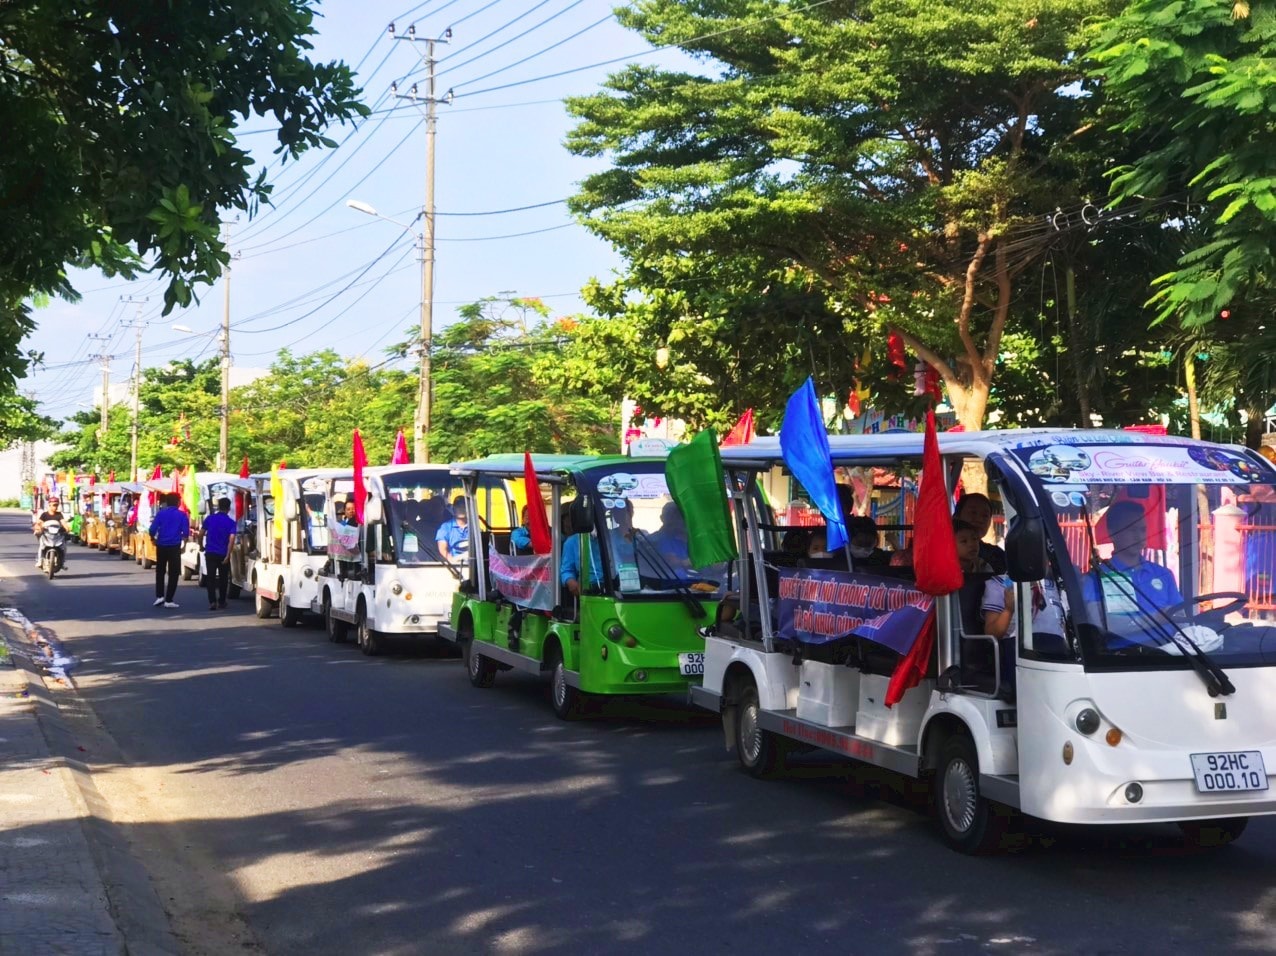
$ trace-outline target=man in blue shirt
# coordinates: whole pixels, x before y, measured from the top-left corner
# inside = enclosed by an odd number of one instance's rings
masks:
[[[442,557],[449,561],[456,562],[463,561],[468,555],[470,539],[468,528],[465,497],[457,495],[452,502],[453,517],[439,526],[436,536],[436,544]]]
[[[1134,501],[1119,501],[1108,509],[1105,520],[1113,545],[1113,556],[1098,569],[1093,569],[1084,577],[1083,592],[1087,604],[1093,607],[1102,603],[1108,630],[1126,639],[1116,645],[1165,643],[1174,629],[1159,612],[1183,602],[1183,597],[1174,577],[1168,569],[1142,558],[1147,542],[1146,518],[1142,506]],[[1096,614],[1095,620],[1104,620]]]
[[[174,602],[180,569],[180,558],[183,547],[190,534],[189,518],[178,508],[179,498],[177,494],[171,493],[163,496],[163,506],[155,513],[149,528],[149,533],[156,546],[156,595],[154,606],[162,606],[166,608],[178,608],[178,604]]]
[[[582,570],[581,565],[580,543],[581,535],[569,535],[563,544],[562,557],[560,564],[560,582],[567,591],[575,597],[579,597],[581,590],[580,578]],[[587,536],[589,543],[589,587],[593,589],[601,588],[601,559],[597,539],[593,534]]]
[[[217,501],[217,511],[209,515],[203,523],[201,534],[201,546],[205,559],[206,583],[209,599],[209,610],[226,609],[229,585],[229,565],[228,558],[237,530],[236,522],[229,515],[231,503],[229,498],[223,497]]]

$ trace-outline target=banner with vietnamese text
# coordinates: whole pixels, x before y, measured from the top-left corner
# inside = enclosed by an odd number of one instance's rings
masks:
[[[777,596],[779,636],[812,644],[823,644],[851,636],[867,639],[903,654],[908,652],[934,613],[934,598],[897,579],[865,574],[802,568],[780,568]]]
[[[506,599],[521,607],[550,611],[555,606],[552,579],[552,554],[528,555],[507,555],[499,553],[494,547],[489,547],[488,560],[489,576],[493,587]]]

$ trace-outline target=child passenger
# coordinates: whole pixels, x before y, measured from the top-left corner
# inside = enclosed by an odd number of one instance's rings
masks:
[[[1012,582],[1003,575],[993,574],[991,566],[980,557],[980,536],[976,527],[960,519],[954,519],[953,524],[958,560],[966,574],[990,574],[984,585],[980,609],[983,625],[983,632],[998,639],[998,656],[1000,660],[1001,686],[1007,693],[1013,694],[1015,670],[1014,628],[1015,616],[1015,594]]]
[[[978,531],[974,526],[960,519],[954,519],[952,523],[958,560],[964,573],[988,573],[992,569],[980,558],[980,539]]]

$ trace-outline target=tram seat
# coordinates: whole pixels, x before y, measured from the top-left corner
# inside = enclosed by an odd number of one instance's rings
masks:
[[[998,645],[996,640],[985,633],[982,606],[985,584],[997,575],[986,572],[966,573],[964,583],[957,593],[960,617],[961,655],[959,678],[960,686],[976,693],[991,694],[997,690],[996,685]],[[1006,663],[1002,661],[1000,669],[1005,670]],[[1004,676],[1001,682],[1004,687],[1006,682]]]
[[[511,530],[503,529],[492,529],[484,533],[485,537],[495,551],[500,554],[505,555],[510,555],[514,553],[510,543]]]

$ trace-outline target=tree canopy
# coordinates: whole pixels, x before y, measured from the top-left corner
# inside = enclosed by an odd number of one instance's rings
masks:
[[[1045,8],[1034,0],[877,0],[801,5],[775,0],[653,0],[618,12],[619,19],[654,43],[677,45],[701,62],[699,73],[632,66],[610,77],[604,92],[568,101],[579,122],[567,141],[574,153],[608,158],[612,167],[586,179],[572,204],[590,228],[611,241],[627,260],[626,274],[610,288],[597,287],[591,303],[605,314],[627,316],[650,351],[664,345],[679,370],[726,384],[765,382],[786,390],[813,371],[826,391],[845,396],[860,378],[885,378],[888,334],[895,332],[941,376],[962,422],[973,427],[983,423],[1002,342],[1032,267],[1055,236],[1047,217],[1060,207],[1080,209],[1095,180],[1070,157],[1092,126],[1090,87],[1077,59],[1084,22],[1111,13],[1116,0],[1061,0]],[[707,417],[727,419],[738,407],[705,409]]]
[[[11,386],[27,364],[17,345],[33,327],[29,301],[48,294],[76,298],[67,276],[68,266],[96,266],[109,276],[152,269],[168,277],[166,310],[191,302],[194,285],[215,279],[227,259],[219,233],[220,215],[230,209],[250,211],[269,199],[271,187],[263,170],[254,174],[251,157],[237,141],[234,127],[247,117],[265,117],[278,126],[276,152],[292,159],[310,147],[335,145],[322,134],[329,123],[367,114],[348,68],[339,62],[317,63],[307,58],[318,0],[213,0],[199,4],[156,4],[117,0],[29,0],[23,3],[0,3],[0,129],[4,130],[4,161],[0,166],[0,388]]]

